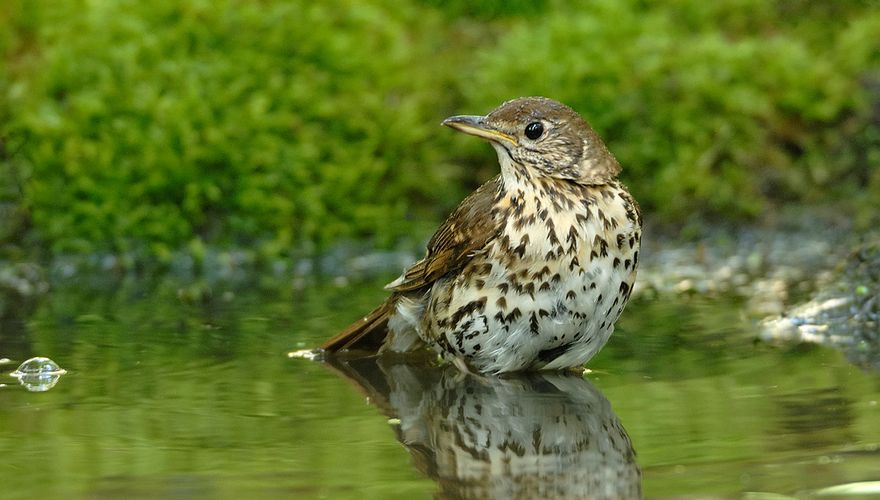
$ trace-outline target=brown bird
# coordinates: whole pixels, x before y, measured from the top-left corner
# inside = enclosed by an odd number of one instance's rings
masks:
[[[392,294],[376,309],[320,346],[326,354],[342,350],[409,351],[428,345],[463,370],[498,373],[527,370],[554,370],[582,366],[605,345],[632,291],[638,263],[642,221],[638,204],[617,179],[621,166],[586,121],[571,108],[545,97],[528,97],[508,101],[486,116],[452,116],[442,124],[489,141],[497,153],[502,171],[463,200],[428,242],[427,254],[386,287]]]

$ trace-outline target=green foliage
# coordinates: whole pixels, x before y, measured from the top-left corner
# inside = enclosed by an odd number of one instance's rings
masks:
[[[849,17],[829,26],[823,12],[790,12],[771,2],[745,0],[726,2],[677,2],[639,7],[637,2],[598,0],[512,26],[497,43],[479,52],[478,72],[461,85],[469,100],[487,109],[500,98],[526,94],[552,95],[581,111],[606,139],[624,167],[626,180],[653,217],[679,221],[691,214],[739,217],[760,214],[770,201],[815,200],[844,183],[852,191],[868,186],[858,172],[872,167],[865,155],[880,152],[878,115],[871,115],[871,104],[880,101],[878,94],[870,96],[862,78],[880,69],[880,11],[854,8]]]
[[[249,249],[266,258],[323,248],[339,239],[368,239],[384,247],[401,238],[417,239],[466,192],[497,170],[491,148],[437,127],[448,114],[486,112],[508,97],[542,94],[562,100],[585,114],[625,166],[625,178],[654,221],[680,222],[690,216],[746,217],[760,214],[778,202],[850,200],[869,208],[880,199],[880,127],[876,109],[880,90],[880,11],[872,1],[842,3],[678,0],[660,3],[610,0],[502,4],[419,1],[246,2],[201,0],[141,2],[15,0],[0,6],[0,21],[11,29],[0,32],[0,189],[3,216],[0,244],[46,248],[53,253],[121,252],[164,259],[177,250],[203,254],[205,245]]]
[[[475,2],[471,0],[420,0],[423,4],[441,8],[443,13],[450,17],[461,16],[487,20],[497,17],[507,17],[538,14],[544,11],[550,2],[543,0],[484,0]]]
[[[165,1],[157,2],[68,3],[66,12],[50,2],[37,12],[39,58],[8,91],[17,117],[6,133],[26,145],[17,161],[30,171],[26,196],[41,237],[57,252],[130,251],[147,242],[149,254],[163,256],[193,238],[216,244],[256,247],[275,255],[290,247],[323,243],[344,236],[379,236],[382,243],[411,229],[405,222],[406,196],[441,193],[432,182],[442,164],[437,154],[422,146],[440,121],[424,119],[440,107],[439,91],[420,92],[422,76],[409,73],[430,52],[429,38],[410,44],[414,11],[353,2],[311,4]],[[420,15],[422,26],[432,26],[430,16]]]

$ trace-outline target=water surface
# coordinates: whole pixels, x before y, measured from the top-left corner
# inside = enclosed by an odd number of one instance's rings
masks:
[[[422,359],[352,360],[328,365],[286,357],[288,351],[312,346],[381,300],[381,281],[340,286],[315,283],[284,283],[235,288],[183,286],[169,282],[149,284],[121,283],[113,288],[58,287],[26,314],[0,322],[0,357],[19,362],[33,356],[49,356],[68,371],[51,390],[31,393],[7,375],[17,364],[0,365],[0,498],[66,497],[70,498],[167,497],[214,498],[298,497],[347,498],[514,497],[592,495],[665,497],[685,494],[737,498],[748,492],[805,494],[833,486],[880,480],[880,376],[850,366],[837,351],[814,347],[777,347],[755,342],[753,328],[736,300],[670,297],[630,303],[609,345],[591,363],[592,372],[584,378],[561,374],[498,379],[466,377]]]

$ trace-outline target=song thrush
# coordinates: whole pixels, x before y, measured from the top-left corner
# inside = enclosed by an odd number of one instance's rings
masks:
[[[429,241],[426,256],[385,287],[392,293],[379,307],[320,346],[327,353],[348,349],[407,351],[427,345],[464,370],[473,369],[486,373],[563,369],[583,365],[605,345],[630,295],[638,264],[642,220],[637,202],[617,179],[621,166],[586,121],[568,106],[540,96],[509,100],[486,116],[452,116],[442,123],[459,131],[488,140],[497,153],[502,171],[463,200]]]

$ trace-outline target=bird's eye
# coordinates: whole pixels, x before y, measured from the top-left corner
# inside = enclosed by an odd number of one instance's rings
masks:
[[[526,137],[532,140],[538,139],[542,134],[544,130],[542,123],[538,122],[533,122],[528,124],[525,128],[525,133]]]

